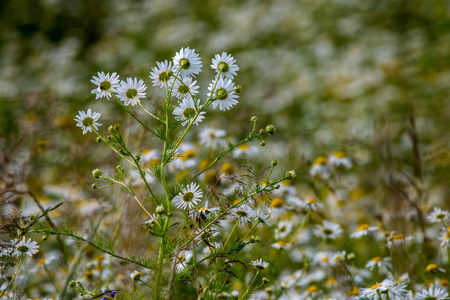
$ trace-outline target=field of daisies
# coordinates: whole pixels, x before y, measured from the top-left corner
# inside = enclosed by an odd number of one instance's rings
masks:
[[[0,32],[0,300],[25,299],[131,299],[340,300],[449,300],[450,260],[450,101],[450,5],[444,0],[359,1],[355,0],[211,1],[152,0],[144,1],[13,1],[0,3],[0,24],[9,29]]]

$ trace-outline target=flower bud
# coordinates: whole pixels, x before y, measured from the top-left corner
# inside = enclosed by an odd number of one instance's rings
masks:
[[[269,283],[269,279],[268,279],[264,277],[263,276],[262,281],[265,285],[266,284]]]
[[[288,171],[287,171],[285,175],[286,179],[291,180],[295,177],[296,177],[296,172],[292,170]]]
[[[98,188],[97,184],[93,183],[95,184],[92,184],[91,188],[92,186],[92,189],[97,189]]]
[[[102,176],[102,172],[98,169],[94,169],[92,172],[93,177],[96,179],[100,178]]]
[[[42,240],[46,241],[48,239],[49,235],[46,233],[42,236]]]
[[[251,118],[251,122],[257,122],[257,117],[256,116],[252,116]]]
[[[261,141],[260,144],[260,146],[264,147],[266,144],[266,142],[265,141]]]
[[[270,124],[266,126],[265,129],[265,133],[269,135],[274,135],[276,131],[276,129],[274,125]]]
[[[275,189],[279,189],[281,187],[280,184],[276,184],[274,187]]]
[[[165,210],[163,206],[162,205],[158,205],[160,206],[157,206],[155,212],[158,214],[163,214]]]
[[[75,288],[76,287],[76,283],[75,280],[71,280],[73,281],[70,281],[69,286],[71,288]]]
[[[116,168],[117,172],[122,173],[124,172],[124,170],[122,166],[121,165],[117,165]]]
[[[273,160],[272,162],[271,160],[271,165],[274,167],[278,165],[278,164],[277,160]]]
[[[242,91],[242,86],[238,85],[236,85],[234,90],[236,94],[240,94]]]
[[[32,220],[36,219],[35,218],[35,216],[31,214],[30,216],[29,214],[29,219]]]
[[[97,137],[96,140],[97,143],[103,142],[103,138],[99,137]]]

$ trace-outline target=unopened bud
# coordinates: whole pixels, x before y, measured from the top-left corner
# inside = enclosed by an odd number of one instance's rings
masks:
[[[46,241],[48,238],[49,237],[47,233],[46,233],[42,236],[42,240]]]
[[[256,122],[257,121],[257,117],[256,116],[252,116],[251,118],[251,122]]]
[[[272,160],[274,161],[271,161],[271,165],[275,167],[276,165],[277,167],[278,163],[276,160]]]
[[[266,144],[266,142],[264,141],[260,141],[260,146],[264,147]]]
[[[240,94],[242,91],[242,86],[238,85],[237,85],[234,90],[236,94]]]
[[[163,206],[162,205],[158,205],[160,206],[157,206],[155,212],[158,214],[163,214],[164,212],[165,211]]]
[[[97,143],[103,142],[103,138],[99,137],[97,137],[96,140]]]
[[[97,189],[98,188],[97,183],[96,185],[95,183],[91,185],[92,189]]]
[[[98,169],[94,169],[92,172],[93,177],[96,179],[100,178],[102,176],[102,172]]]
[[[29,214],[29,219],[32,220],[36,219],[35,218],[35,216],[31,214],[30,216]]]
[[[71,280],[73,281],[70,281],[69,286],[71,288],[75,288],[76,287],[76,283],[75,280]]]
[[[262,281],[265,285],[266,284],[269,283],[269,279],[268,279],[264,277],[263,276]]]
[[[266,126],[265,129],[265,133],[269,135],[274,135],[276,131],[276,129],[274,125],[270,124]]]
[[[286,179],[291,180],[295,177],[296,177],[296,172],[292,170],[288,171],[287,171],[285,175]]]

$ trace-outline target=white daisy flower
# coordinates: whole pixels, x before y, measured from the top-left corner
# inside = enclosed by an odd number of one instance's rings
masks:
[[[197,241],[201,241],[205,240],[210,243],[213,243],[214,239],[219,236],[219,234],[216,230],[210,229],[208,229],[202,232],[202,229],[201,228],[197,228],[194,232],[195,237],[196,236],[194,240]],[[201,234],[198,233],[200,233],[201,231]]]
[[[395,246],[401,246],[410,241],[414,238],[412,237],[405,237],[405,235],[401,233],[391,232],[389,236],[387,238],[387,245],[389,248]]]
[[[291,245],[290,243],[287,243],[283,241],[279,241],[273,244],[272,245],[273,248],[280,249],[289,249]]]
[[[379,270],[382,266],[390,266],[390,257],[387,257],[383,258],[379,256],[375,256],[377,257],[374,257],[366,263],[365,268],[370,269],[368,270],[373,271],[376,266]]]
[[[378,227],[375,226],[371,227],[367,224],[363,224],[359,226],[358,225],[357,231],[351,234],[351,237],[354,238],[360,238],[360,237],[369,235],[372,232],[378,230]]]
[[[258,221],[265,224],[269,226],[273,226],[272,225],[270,222],[270,218],[269,214],[265,214],[261,211],[257,211],[255,214],[255,221]]]
[[[302,206],[309,208],[314,211],[318,211],[318,210],[323,208],[325,206],[321,203],[317,202],[317,199],[313,197],[308,197],[306,200],[302,201]]]
[[[231,80],[238,74],[236,73],[239,69],[239,67],[235,64],[236,60],[229,54],[225,53],[224,51],[221,55],[217,54],[215,56],[212,60],[212,63],[211,68],[215,70],[216,74],[220,72],[221,72],[220,77],[220,78],[224,78],[225,77]]]
[[[180,251],[178,254],[176,265],[177,271],[178,273],[182,271],[187,267],[187,262],[188,264],[193,256],[193,251],[191,250],[182,250],[184,251]]]
[[[146,92],[147,87],[142,80],[137,81],[137,77],[133,79],[129,77],[125,81],[121,81],[120,85],[117,89],[117,95],[119,99],[123,102],[125,106],[131,105],[133,106],[137,105],[140,100],[146,96]]]
[[[190,183],[187,187],[184,188],[180,194],[173,198],[173,202],[176,207],[185,210],[186,208],[188,209],[192,209],[203,196],[203,193],[198,185],[194,183]]]
[[[434,207],[433,212],[432,211],[428,217],[428,220],[432,223],[441,223],[449,220],[450,213],[447,211],[443,210],[439,207]]]
[[[130,279],[131,277],[132,281],[136,281],[140,279],[143,275],[142,273],[136,270],[130,274]]]
[[[172,73],[173,75],[172,66],[172,62],[168,62],[166,59],[164,62],[156,62],[157,66],[158,67],[153,67],[149,77],[152,79],[153,85],[153,86],[157,86],[163,88],[165,88],[165,82],[167,82],[168,86],[172,81],[173,80]]]
[[[174,72],[176,73],[180,70],[179,74],[183,77],[194,77],[201,72],[202,64],[199,55],[195,53],[195,49],[191,50],[188,46],[187,48],[181,48],[181,50],[175,54],[173,58],[174,66]]]
[[[331,262],[333,265],[337,265],[344,262],[346,258],[346,251],[338,251],[332,255]]]
[[[325,220],[322,225],[316,225],[316,229],[313,231],[315,235],[324,239],[334,239],[342,235],[343,231],[340,225],[336,223]]]
[[[318,177],[324,180],[325,180],[329,179],[331,174],[329,169],[326,165],[326,158],[322,156],[318,156],[314,161],[312,166],[311,167],[310,172],[310,176],[313,177]]]
[[[234,88],[234,83],[230,80],[221,78],[216,81],[215,80],[209,85],[208,90],[211,91],[207,93],[208,98],[217,99],[212,102],[213,108],[219,107],[219,109],[223,111],[228,110],[239,102],[236,100],[239,96],[235,93]]]
[[[441,235],[439,239],[440,241],[440,246],[444,248],[450,246],[450,225],[449,228],[443,232],[442,231]]]
[[[204,207],[199,208],[199,211],[200,215],[206,218],[211,217],[215,211],[216,211],[220,208],[211,208],[208,201],[206,201]]]
[[[448,299],[449,295],[447,291],[445,289],[438,287],[431,286],[428,290],[424,289],[413,298],[415,300],[428,300],[426,299],[441,300]]]
[[[175,160],[169,166],[169,167],[173,167],[175,169],[183,169],[190,168],[196,165],[197,165],[197,160],[196,158],[197,154],[193,144],[184,142],[182,143],[181,143],[175,155]]]
[[[254,217],[255,213],[251,207],[245,204],[234,208],[230,210],[232,218],[239,219],[239,224],[243,225],[251,222],[251,218]],[[239,201],[241,200],[236,200]]]
[[[77,121],[77,125],[75,126],[79,127],[83,130],[83,134],[85,134],[89,131],[90,132],[92,132],[92,128],[89,126],[92,126],[95,130],[99,130],[97,126],[103,125],[97,122],[101,116],[101,114],[96,112],[92,112],[92,110],[88,108],[87,112],[81,111],[77,112],[79,113],[75,118],[74,120]]]
[[[369,288],[362,289],[361,296],[366,297],[370,299],[379,299],[379,294],[388,294],[390,299],[404,299],[408,291],[406,289],[406,284],[403,283],[397,284],[397,282],[388,279],[384,279],[381,283],[377,283],[373,285]]]
[[[193,96],[199,93],[198,88],[199,90],[199,85],[196,85],[197,81],[189,77],[185,77],[180,79],[182,80],[176,80],[174,84],[173,91],[174,94],[176,98],[181,99],[185,96]]]
[[[272,200],[270,204],[270,208],[269,213],[276,218],[283,214],[285,214],[290,207],[286,200],[277,197]]]
[[[251,263],[250,264],[254,266],[255,269],[260,270],[266,269],[269,265],[270,264],[261,260],[263,259],[258,259],[255,261],[251,261]]]
[[[144,149],[140,158],[140,163],[142,163],[144,168],[150,168],[155,164],[159,164],[160,162],[161,154],[159,150],[157,149],[150,149],[146,148],[148,149]]]
[[[176,117],[175,117],[178,121],[182,122],[182,126],[187,126],[192,120],[195,125],[198,125],[206,117],[202,116],[206,113],[204,111],[200,112],[198,116],[194,119],[195,115],[197,114],[200,103],[199,99],[195,101],[189,96],[185,96],[179,104],[174,110],[173,113]]]
[[[249,144],[242,144],[233,150],[233,157],[238,158],[244,156],[250,157],[258,153],[258,147],[247,145]]]
[[[96,85],[97,85],[97,88],[92,90],[91,92],[92,94],[96,94],[96,98],[94,99],[97,99],[105,97],[109,100],[109,99],[112,95],[112,93],[116,93],[117,91],[117,87],[119,87],[119,75],[115,72],[110,75],[109,73],[105,74],[102,70],[102,72],[98,72],[98,77],[94,76],[92,77],[91,82]]]
[[[199,134],[200,142],[203,146],[214,149],[218,148],[218,147],[223,145],[225,142],[226,131],[222,129],[217,129],[206,127],[204,128],[203,128]]]
[[[274,231],[275,238],[280,240],[286,238],[292,232],[294,224],[292,221],[286,220],[284,220],[279,222],[277,227]]]
[[[313,263],[320,265],[322,267],[326,267],[330,265],[332,261],[331,262],[333,253],[329,252],[320,251],[315,255],[313,259]]]
[[[343,166],[344,167],[347,169],[351,169],[353,166],[351,161],[350,158],[347,157],[344,152],[340,151],[339,151],[328,157],[328,162],[330,166],[335,167]]]
[[[39,249],[37,242],[33,241],[30,239],[26,240],[25,235],[22,240],[19,242],[20,241],[16,239],[12,242],[15,244],[15,250],[12,254],[12,256],[26,254],[30,256],[39,252],[38,247]]]

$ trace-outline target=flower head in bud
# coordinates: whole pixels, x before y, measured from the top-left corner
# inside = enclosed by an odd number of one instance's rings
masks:
[[[130,274],[130,278],[134,281],[136,281],[140,279],[143,275],[141,272],[135,270],[135,271]]]
[[[272,160],[274,161],[271,161],[271,165],[275,167],[276,165],[277,167],[278,163],[276,160]]]
[[[260,146],[264,147],[266,144],[266,142],[262,140],[261,142],[260,140]]]
[[[296,172],[292,170],[288,171],[287,171],[285,175],[286,179],[291,180],[296,177]]]
[[[76,286],[76,282],[77,281],[74,280],[70,281],[69,286],[71,288],[75,288]]]
[[[269,283],[269,279],[268,279],[264,277],[263,276],[262,281],[265,285],[266,284]]]
[[[96,179],[101,177],[102,176],[102,172],[98,169],[94,169],[92,172],[93,177],[96,178]]]
[[[165,210],[164,207],[165,206],[160,205],[158,207],[157,205],[155,212],[158,214],[163,214]]]
[[[270,124],[266,126],[265,129],[265,133],[269,135],[274,135],[276,133],[276,129],[274,125]]]
[[[257,122],[257,117],[256,116],[252,116],[251,118],[251,122]]]
[[[96,140],[97,143],[99,143],[103,141],[103,138],[99,137],[97,137]]]
[[[242,91],[242,86],[238,85],[236,85],[234,90],[236,94],[240,94]]]
[[[34,220],[35,218],[35,216],[33,215],[29,215],[29,219],[31,220]]]
[[[91,185],[92,189],[97,189],[98,188],[97,183],[96,185],[95,183]]]

